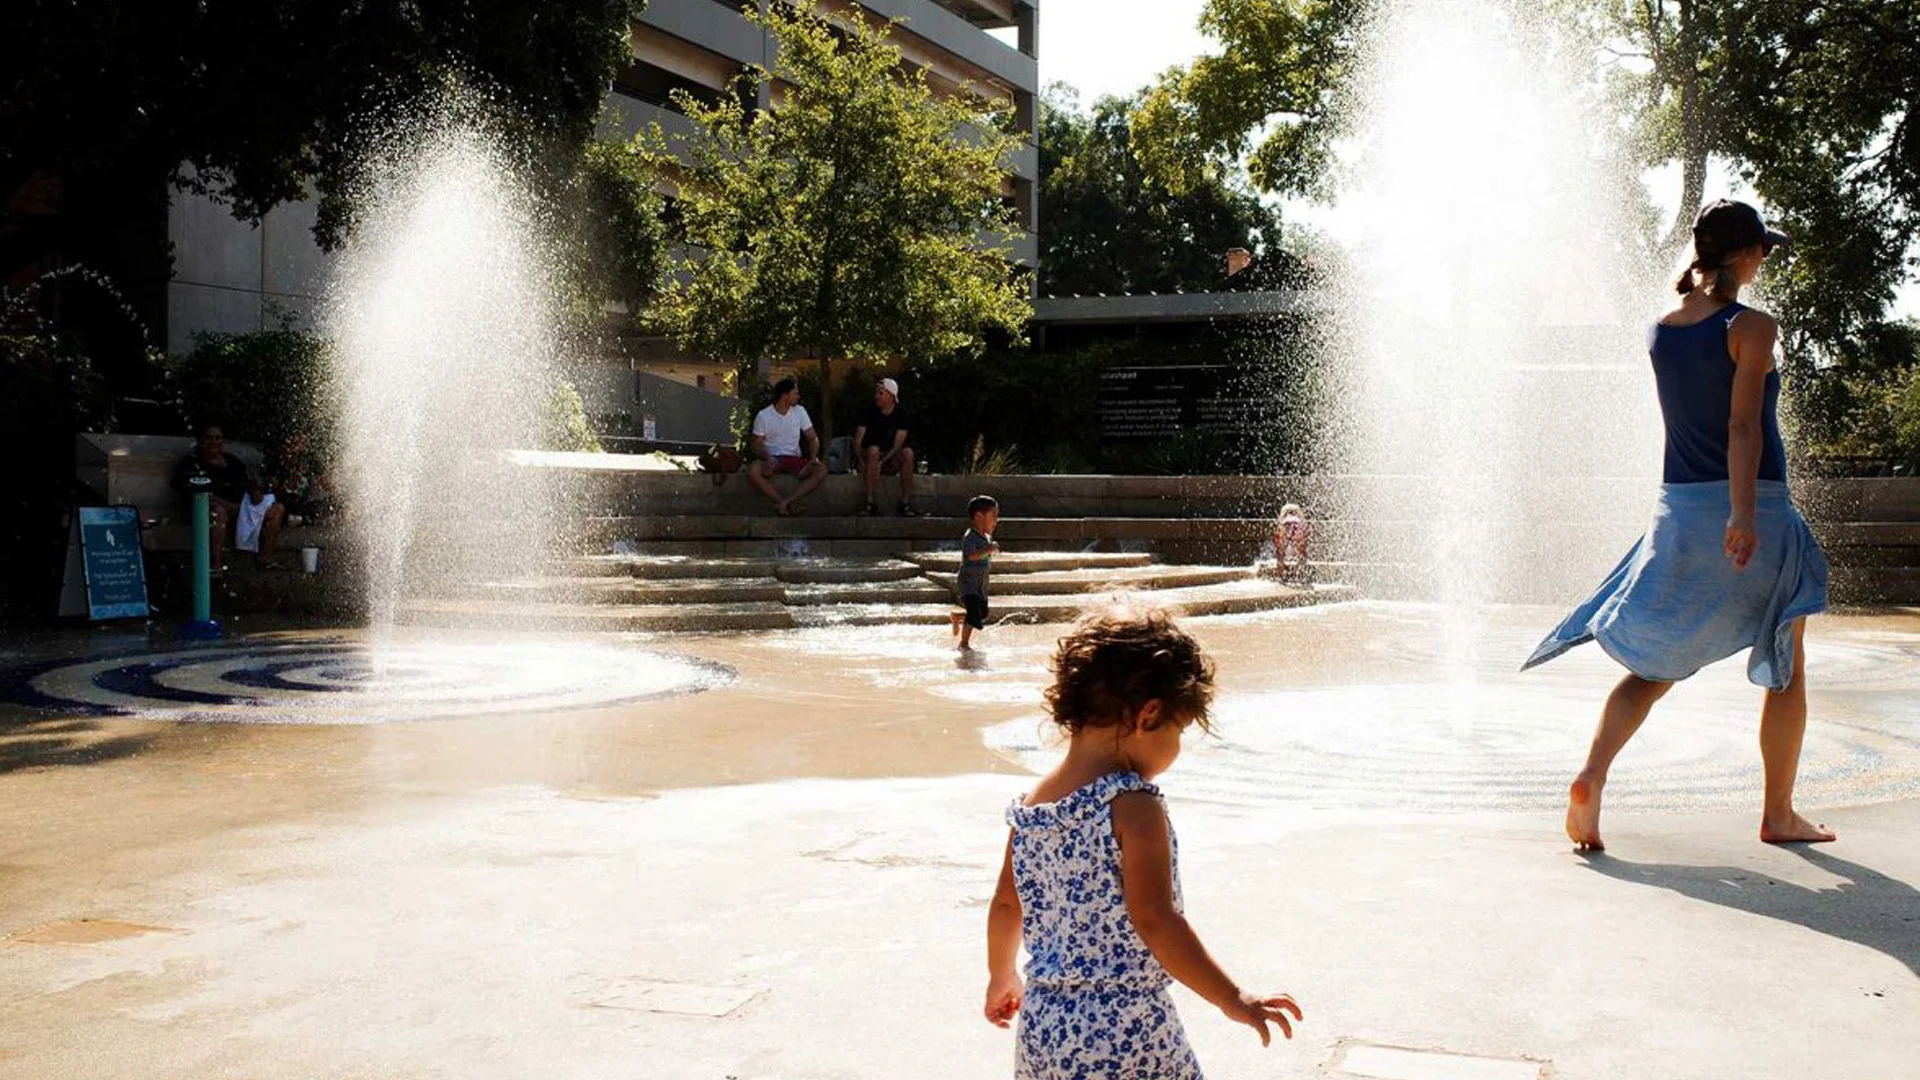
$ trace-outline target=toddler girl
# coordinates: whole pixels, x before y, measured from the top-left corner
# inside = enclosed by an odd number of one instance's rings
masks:
[[[1308,526],[1302,510],[1297,504],[1287,503],[1273,525],[1273,539],[1278,574],[1283,581],[1303,582],[1308,572],[1308,556],[1307,552]]]
[[[1237,1022],[1250,1025],[1267,1045],[1271,1020],[1287,1038],[1301,1011],[1289,996],[1244,993],[1210,956],[1182,914],[1176,842],[1158,789],[1149,782],[1177,759],[1184,730],[1195,723],[1206,731],[1214,668],[1197,643],[1163,611],[1112,610],[1087,616],[1059,644],[1053,659],[1054,683],[1045,694],[1053,719],[1071,735],[1065,759],[1006,814],[1011,830],[988,923],[987,1019],[1003,1028],[1019,1016],[1015,1075],[1022,1080],[1066,1080],[1085,1077],[1190,1080],[1202,1075],[1166,988],[1173,977]],[[1023,942],[1029,957],[1024,984],[1015,967]]]

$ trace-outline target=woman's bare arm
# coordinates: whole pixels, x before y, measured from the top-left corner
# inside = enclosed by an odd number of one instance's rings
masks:
[[[1754,522],[1757,494],[1757,478],[1764,438],[1762,427],[1766,377],[1773,367],[1773,352],[1778,330],[1776,321],[1764,313],[1750,310],[1739,313],[1729,329],[1729,349],[1736,364],[1728,429],[1728,470],[1731,506],[1725,543],[1727,556],[1743,570],[1758,545]]]

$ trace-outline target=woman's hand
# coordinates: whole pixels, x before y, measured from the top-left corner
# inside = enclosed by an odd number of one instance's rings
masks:
[[[1290,995],[1283,994],[1263,996],[1243,992],[1237,1000],[1223,1007],[1222,1011],[1229,1019],[1252,1027],[1259,1033],[1263,1046],[1270,1045],[1269,1020],[1277,1025],[1285,1038],[1292,1039],[1292,1027],[1287,1017],[1290,1012],[1294,1022],[1302,1020],[1302,1011]]]
[[[1008,1027],[1020,1008],[1024,997],[1024,982],[1017,974],[1008,974],[991,978],[986,993],[984,1013],[988,1021],[1001,1028]]]
[[[1724,552],[1737,570],[1744,570],[1758,547],[1757,532],[1752,514],[1734,514],[1727,522],[1724,541]]]

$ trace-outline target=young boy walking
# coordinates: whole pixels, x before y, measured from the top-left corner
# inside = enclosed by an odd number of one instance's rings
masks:
[[[988,575],[992,556],[1000,551],[993,538],[1000,514],[997,500],[981,494],[970,500],[968,507],[970,525],[963,537],[961,564],[957,575],[960,597],[964,610],[950,615],[952,633],[959,635],[959,651],[971,651],[971,633],[984,627],[988,612]]]

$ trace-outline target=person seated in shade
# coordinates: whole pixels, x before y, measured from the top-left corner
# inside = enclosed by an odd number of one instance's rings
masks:
[[[285,507],[272,502],[263,507],[263,486],[239,458],[226,452],[223,432],[217,425],[207,424],[200,429],[194,451],[180,460],[175,469],[172,486],[185,497],[184,515],[191,522],[192,495],[201,489],[209,492],[211,564],[216,573],[225,569],[226,549],[239,524],[243,500],[259,511],[258,564],[261,569],[275,569],[272,557],[285,516]],[[209,482],[204,486],[193,484],[194,477],[205,477]]]
[[[749,481],[772,501],[777,514],[786,517],[801,511],[800,499],[820,486],[827,478],[827,470],[821,458],[820,440],[804,407],[800,405],[798,385],[794,378],[784,378],[774,385],[774,401],[755,416],[751,439],[755,460],[748,472]],[[779,474],[796,476],[799,482],[791,494],[782,499],[773,481]]]
[[[296,433],[285,438],[270,455],[267,468],[268,487],[277,497],[277,504],[285,508],[287,528],[321,524],[333,515],[336,509],[330,478],[319,464],[305,435]]]
[[[859,512],[863,516],[877,513],[876,500],[878,484],[882,475],[898,475],[900,487],[898,510],[901,516],[912,517],[919,515],[911,502],[915,465],[914,451],[909,444],[911,426],[907,414],[900,405],[898,384],[893,378],[881,378],[875,385],[874,406],[856,428],[852,441],[856,449],[855,460],[865,482],[865,499]]]

